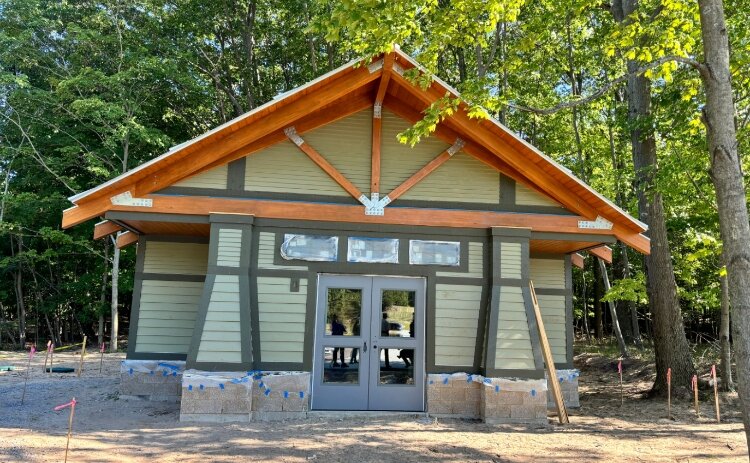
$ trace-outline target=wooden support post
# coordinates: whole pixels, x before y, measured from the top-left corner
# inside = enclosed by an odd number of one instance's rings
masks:
[[[381,138],[382,120],[380,116],[381,107],[376,102],[372,124],[372,140],[371,163],[371,184],[370,193],[379,193],[380,187],[381,159]]]
[[[533,282],[529,281],[529,285],[541,347],[542,353],[548,376],[548,384],[553,394],[554,401],[557,409],[559,422],[563,424],[569,423],[569,417],[564,402],[559,382],[557,380],[556,370],[549,342],[543,322],[540,309],[534,287]]]
[[[60,405],[54,408],[55,411],[59,411],[70,406],[69,425],[65,453],[64,462],[67,463],[67,459],[69,447],[70,440],[72,435],[72,428],[75,409],[77,402],[74,396],[71,401],[66,404]]]
[[[618,369],[620,386],[621,406],[621,408],[624,404],[624,399],[623,378],[623,373],[622,360],[618,360]]]
[[[672,419],[671,410],[671,368],[668,368],[667,372],[667,376],[668,398],[668,419]]]
[[[100,349],[100,369],[99,374],[102,375],[103,357],[105,349],[105,342],[102,342]]]
[[[699,404],[698,389],[698,384],[697,375],[693,375],[692,380],[692,387],[694,395],[694,405],[695,411],[697,416],[700,416]]]
[[[295,127],[287,127],[284,131],[288,138],[304,153],[339,185],[357,200],[361,201],[362,192],[355,186],[319,153],[302,139],[296,132]]]
[[[52,341],[48,339],[47,347],[45,355],[45,359],[43,369],[43,373],[46,373],[47,365],[48,360],[50,355]]]
[[[79,364],[79,368],[77,372],[77,377],[80,377],[83,369],[83,366],[84,358],[86,350],[87,337],[88,336],[84,335],[81,352],[80,360]]]
[[[50,350],[50,357],[49,372],[51,375],[52,371],[53,365],[54,352],[55,346],[54,342],[52,342]]]

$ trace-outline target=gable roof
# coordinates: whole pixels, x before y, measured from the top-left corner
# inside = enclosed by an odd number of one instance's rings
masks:
[[[137,197],[157,191],[165,186],[215,166],[246,155],[251,148],[258,149],[286,138],[281,131],[308,115],[325,113],[326,108],[345,99],[349,114],[372,104],[378,78],[388,76],[391,82],[384,85],[402,101],[383,104],[408,119],[418,119],[425,107],[447,94],[460,99],[459,92],[433,75],[431,87],[422,90],[402,76],[405,69],[416,68],[426,74],[426,69],[396,47],[392,53],[368,61],[357,59],[317,78],[193,139],[172,147],[166,153],[96,187],[68,198],[75,206],[64,211],[63,226],[68,227],[103,214],[111,205],[111,197],[124,193]],[[462,101],[460,110],[439,124],[436,136],[467,138],[466,151],[554,199],[570,210],[591,221],[601,218],[612,223],[613,234],[638,250],[648,253],[648,238],[640,234],[647,230],[647,226],[627,213],[579,179],[573,173],[544,154],[495,119],[470,119],[465,111],[466,106]],[[315,128],[324,119],[310,119],[309,129]],[[336,120],[330,117],[324,123]]]

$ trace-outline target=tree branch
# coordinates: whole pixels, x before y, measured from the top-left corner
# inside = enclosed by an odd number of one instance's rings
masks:
[[[520,105],[508,102],[504,103],[508,107],[516,110],[533,113],[541,115],[548,115],[556,113],[563,110],[587,104],[599,98],[613,88],[626,81],[632,75],[640,75],[648,71],[659,67],[669,62],[676,62],[688,65],[699,71],[704,77],[708,71],[704,65],[694,59],[676,56],[666,56],[659,59],[637,69],[634,72],[626,74],[608,82],[593,93],[583,98],[564,102],[549,108],[539,108]]]

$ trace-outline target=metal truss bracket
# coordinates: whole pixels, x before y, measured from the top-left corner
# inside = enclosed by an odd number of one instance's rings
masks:
[[[125,206],[148,207],[153,207],[153,200],[144,198],[134,198],[129,190],[125,192],[117,195],[110,198],[112,204],[115,205]]]
[[[365,215],[372,216],[384,216],[384,208],[391,202],[390,198],[386,196],[381,199],[379,196],[379,193],[372,193],[372,199],[368,198],[367,196],[363,194],[358,198],[361,203],[365,206]]]
[[[373,112],[373,117],[379,120],[382,116],[382,102],[375,102]]]
[[[458,152],[465,146],[465,142],[461,139],[457,138],[453,145],[447,149],[447,153],[451,156],[455,155]]]
[[[304,139],[297,134],[295,127],[291,126],[284,129],[284,131],[285,135],[298,147],[304,144]]]
[[[371,74],[374,73],[383,68],[384,63],[383,59],[381,59],[368,65],[368,70]]]
[[[596,220],[592,221],[578,221],[578,229],[594,229],[611,230],[613,226],[613,223],[606,219],[600,216],[597,216]]]

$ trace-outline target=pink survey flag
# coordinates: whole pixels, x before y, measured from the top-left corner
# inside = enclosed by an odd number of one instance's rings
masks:
[[[619,360],[618,363],[618,373],[622,373],[622,360]]]
[[[54,407],[54,411],[59,411],[65,408],[71,407],[75,408],[75,405],[78,403],[74,397],[70,402]]]
[[[33,358],[36,352],[36,348],[35,346],[31,346],[29,356],[30,359],[34,359]]]

